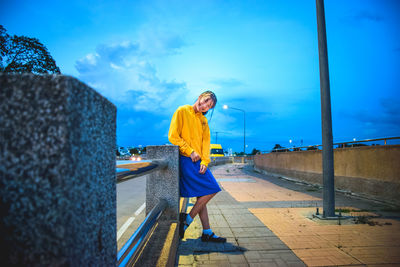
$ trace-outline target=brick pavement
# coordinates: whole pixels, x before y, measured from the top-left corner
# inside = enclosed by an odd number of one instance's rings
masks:
[[[322,213],[322,190],[316,187],[293,182],[253,172],[250,166],[239,164],[216,166],[212,169],[223,190],[207,204],[212,228],[217,234],[227,238],[227,244],[202,243],[200,239],[202,228],[198,215],[187,231],[184,238],[180,242],[177,253],[176,266],[396,266],[400,266],[400,213],[380,203],[336,193],[336,207],[341,207],[344,215],[353,215],[372,224],[355,224],[353,219],[341,220],[341,225],[336,221],[322,221],[313,217],[317,206]],[[191,199],[188,208],[188,212],[195,200]]]

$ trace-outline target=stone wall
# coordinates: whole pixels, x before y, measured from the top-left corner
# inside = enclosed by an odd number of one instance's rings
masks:
[[[3,266],[11,265],[26,266],[113,266],[116,262],[116,198],[115,175],[116,111],[115,106],[95,91],[74,78],[58,75],[12,75],[0,74],[0,214],[0,246],[2,247],[0,260]]]
[[[156,159],[168,161],[168,167],[148,175],[146,181],[146,215],[156,206],[160,199],[164,199],[167,201],[168,205],[161,218],[161,220],[172,221],[179,221],[179,201],[180,197],[179,188],[179,150],[178,146],[172,145],[166,145],[162,146],[147,146],[147,156],[149,159],[156,160]]]
[[[385,146],[372,146],[348,148],[334,149],[335,188],[350,191],[397,204],[400,205],[400,145],[387,145]],[[280,152],[256,155],[254,160],[255,168],[267,172],[298,179],[317,184],[322,184],[322,155],[321,151],[298,151],[296,152]]]

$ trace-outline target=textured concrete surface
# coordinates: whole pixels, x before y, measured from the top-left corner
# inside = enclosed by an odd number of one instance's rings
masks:
[[[397,161],[400,157],[400,145],[384,145],[380,146],[371,146],[334,149],[335,188],[345,190],[384,200],[396,204],[400,207],[400,199],[399,195],[400,185],[400,166]],[[322,184],[322,154],[321,150],[315,151],[301,151],[293,152],[271,153],[255,155],[255,164],[258,169],[273,173],[314,183]]]
[[[240,164],[230,164],[211,168],[213,173],[224,189],[214,197],[207,206],[209,213],[211,227],[216,234],[227,238],[227,244],[202,243],[200,239],[202,229],[200,221],[197,216],[186,232],[178,247],[176,266],[396,266],[400,265],[400,245],[398,241],[400,237],[400,211],[383,203],[357,197],[352,195],[336,192],[336,208],[341,209],[343,216],[354,216],[350,219],[326,221],[314,218],[317,206],[322,213],[322,189],[313,185],[278,178],[278,177],[254,172],[252,166]],[[189,211],[196,199],[190,199]]]
[[[178,146],[168,145],[166,146],[147,146],[147,155],[148,159],[162,159],[168,161],[168,167],[158,171],[149,174],[146,183],[146,214],[148,214],[154,206],[158,204],[159,199],[164,199],[168,201],[168,206],[159,220],[175,221],[179,221],[179,199],[180,195],[179,190],[179,157]]]
[[[0,212],[1,216],[0,227],[1,259],[2,265],[36,266],[113,266],[116,261],[116,204],[115,171],[115,151],[116,107],[92,89],[74,78],[58,75],[8,75],[0,74],[0,196]]]
[[[211,160],[210,164],[209,162],[209,167],[220,165],[222,165],[228,163],[233,163],[234,161],[234,157],[212,157]]]

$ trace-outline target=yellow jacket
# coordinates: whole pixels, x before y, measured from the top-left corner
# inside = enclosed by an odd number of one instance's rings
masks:
[[[168,138],[171,143],[179,146],[180,154],[189,157],[193,151],[197,152],[200,156],[202,165],[208,166],[210,159],[210,132],[207,119],[201,112],[196,113],[191,105],[185,105],[179,107],[175,112],[172,118],[169,131]]]

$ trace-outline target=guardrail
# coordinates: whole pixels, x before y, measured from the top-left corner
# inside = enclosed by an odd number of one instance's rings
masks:
[[[117,183],[121,183],[141,176],[148,175],[146,181],[146,212],[147,216],[138,228],[118,252],[117,257],[117,266],[130,266],[138,264],[139,255],[143,255],[144,246],[148,241],[152,233],[160,220],[165,221],[168,223],[173,223],[178,221],[179,209],[179,177],[178,162],[179,152],[177,146],[147,146],[149,160],[134,163],[120,164],[117,167],[123,171],[117,171],[116,176]]]
[[[168,166],[168,162],[164,160],[153,160],[146,162],[142,162],[130,163],[118,165],[120,168],[124,168],[128,165],[133,165],[134,167],[133,169],[131,166],[131,170],[127,171],[124,171],[117,173],[117,183],[119,183],[135,178],[152,173],[153,172],[167,167]]]
[[[387,141],[390,140],[400,139],[400,137],[387,137],[383,138],[367,139],[360,140],[343,142],[339,142],[333,143],[334,147],[336,144],[337,148],[342,148],[351,147],[362,146],[365,144],[359,144],[361,143],[377,141],[384,141],[384,145],[387,145]],[[319,147],[322,147],[322,143],[318,145],[314,145],[295,147],[296,146],[288,147],[289,148],[283,147],[265,151],[262,151],[262,153],[279,152],[304,151],[301,149],[312,150],[319,150]],[[348,145],[348,144],[352,144],[353,145]]]
[[[140,250],[147,241],[151,233],[155,227],[157,221],[165,210],[167,206],[167,201],[163,199],[159,201],[157,205],[153,208],[139,227],[126,243],[124,245],[118,253],[117,258],[118,266],[132,266],[136,260]]]
[[[167,207],[167,200],[161,199],[153,209],[148,214],[142,223],[138,228],[123,246],[118,253],[117,258],[117,262],[118,266],[131,266],[135,262],[144,243],[146,243],[150,234],[153,230],[157,221]],[[118,183],[124,182],[141,176],[149,174],[161,169],[168,167],[168,162],[164,160],[153,160],[149,162],[139,162],[119,165],[121,169],[129,165],[131,170],[117,173],[116,177]]]

